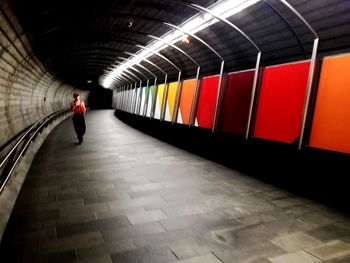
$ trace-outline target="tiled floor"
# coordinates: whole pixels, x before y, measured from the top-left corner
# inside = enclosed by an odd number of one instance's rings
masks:
[[[87,116],[87,132],[83,146],[74,145],[75,140],[71,120],[67,120],[50,135],[38,154],[23,187],[2,246],[0,262],[151,262],[215,263],[220,262],[297,262],[318,262],[341,263],[350,262],[350,221],[348,217],[324,206],[296,196],[174,147],[143,134],[116,119],[112,110],[90,112]]]

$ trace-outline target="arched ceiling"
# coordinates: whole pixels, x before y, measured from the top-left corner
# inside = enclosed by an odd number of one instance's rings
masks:
[[[80,88],[90,88],[86,81],[91,80],[96,83],[105,72],[123,58],[130,57],[124,51],[135,53],[141,49],[136,44],[145,46],[153,41],[148,34],[160,37],[171,29],[162,23],[164,21],[179,25],[198,12],[174,0],[91,0],[87,1],[75,0],[30,0],[12,0],[13,7],[32,44],[34,51],[41,59],[60,79]],[[244,31],[262,49],[262,66],[304,59],[311,56],[313,37],[301,21],[278,0],[262,0],[227,19]],[[320,36],[319,55],[334,53],[348,52],[350,48],[350,0],[287,0],[310,24]],[[222,22],[218,22],[195,34],[215,48],[225,60],[225,72],[255,67],[256,50],[244,37]],[[202,74],[217,74],[221,63],[214,54],[190,37],[190,44],[179,42],[175,44],[191,55],[202,67]],[[178,51],[172,48],[166,48],[160,52],[182,69],[184,78],[194,77],[196,70],[196,66]],[[150,60],[169,73],[170,80],[176,80],[177,72],[170,64],[156,56],[151,56]],[[193,3],[206,7],[218,1],[210,0],[194,0]],[[161,72],[152,68],[157,75],[163,76]],[[142,65],[150,67],[147,63]]]

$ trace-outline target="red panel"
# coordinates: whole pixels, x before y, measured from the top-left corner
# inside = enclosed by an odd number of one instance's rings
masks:
[[[248,120],[249,110],[251,95],[254,77],[255,70],[251,70],[243,72],[232,73],[228,75],[227,80],[226,88],[223,100],[222,109],[220,117],[220,130],[227,132],[230,132],[242,135],[246,133],[246,129]]]
[[[296,140],[300,133],[301,122],[308,77],[309,72],[310,62],[301,62],[303,63],[298,63],[269,67],[265,68],[263,75],[261,90],[260,92],[256,120],[254,130],[254,136],[260,138],[282,142],[291,143]]]
[[[206,77],[202,79],[202,81],[201,85],[198,105],[197,112],[197,116],[196,114],[198,125],[199,127],[211,129],[215,110],[215,108],[217,93],[219,78],[219,76],[209,76],[211,77]]]

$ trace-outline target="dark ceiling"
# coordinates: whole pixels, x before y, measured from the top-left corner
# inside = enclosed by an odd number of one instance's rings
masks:
[[[129,57],[124,51],[135,53],[140,49],[135,45],[139,44],[144,46],[153,41],[147,34],[151,34],[159,37],[171,29],[161,22],[166,21],[176,25],[180,24],[198,12],[174,0],[129,0],[91,0],[85,1],[69,0],[12,0],[14,9],[32,44],[34,51],[45,64],[61,79],[79,88],[89,88],[88,79],[96,83],[101,75],[118,60],[118,56]],[[262,0],[228,19],[249,35],[262,51],[262,65],[268,65],[305,59],[310,57],[312,47],[313,37],[301,21],[278,0]],[[290,4],[302,14],[320,36],[319,56],[350,51],[350,0],[287,0]],[[254,67],[256,51],[250,43],[226,24],[218,22],[196,34],[212,46],[225,60],[225,72]],[[220,62],[216,56],[197,41],[190,38],[190,44],[177,43],[178,46],[190,54],[202,67],[202,75],[218,74]],[[195,75],[196,66],[187,58],[173,48],[168,48],[160,51],[183,70],[183,78],[189,78]],[[165,61],[153,56],[151,60],[170,74],[170,80],[176,80],[177,71]],[[209,0],[197,0],[193,2],[206,7],[217,1]],[[162,77],[162,73],[153,68],[152,70]]]

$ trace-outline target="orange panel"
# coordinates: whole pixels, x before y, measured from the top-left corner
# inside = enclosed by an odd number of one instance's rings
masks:
[[[346,55],[342,56],[325,58],[323,62],[318,90],[310,140],[310,146],[330,150],[347,153],[350,153],[350,76],[349,72],[350,64],[350,55]]]
[[[180,101],[180,112],[183,124],[189,124],[190,120],[191,109],[193,98],[194,97],[196,80],[194,79],[190,79],[192,80],[184,80],[182,86],[181,96]]]

